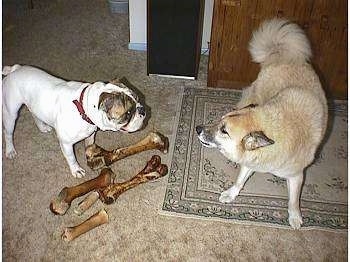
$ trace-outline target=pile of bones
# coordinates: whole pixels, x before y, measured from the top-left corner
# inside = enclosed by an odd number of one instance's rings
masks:
[[[114,203],[119,196],[126,191],[140,184],[157,179],[166,175],[168,171],[167,165],[161,163],[161,159],[159,155],[153,155],[146,165],[138,174],[127,181],[120,183],[115,181],[116,175],[108,166],[119,160],[143,151],[155,149],[167,154],[169,144],[167,138],[157,132],[151,132],[145,138],[133,145],[108,151],[95,144],[90,145],[86,149],[86,153],[87,163],[90,168],[94,170],[100,170],[100,174],[97,177],[75,186],[71,187],[64,187],[57,196],[50,202],[50,210],[57,215],[64,215],[70,207],[73,200],[87,194],[86,198],[78,204],[74,211],[77,215],[81,215],[93,205],[98,199],[108,205]],[[62,239],[66,241],[70,241],[94,228],[103,224],[107,223],[109,219],[106,211],[104,208],[77,226],[65,228],[62,234]]]

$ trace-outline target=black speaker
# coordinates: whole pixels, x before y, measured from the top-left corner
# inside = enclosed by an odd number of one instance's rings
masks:
[[[201,49],[202,28],[203,24],[204,4],[204,0],[147,0],[147,75],[155,74],[159,75],[190,78],[196,79],[197,78]]]

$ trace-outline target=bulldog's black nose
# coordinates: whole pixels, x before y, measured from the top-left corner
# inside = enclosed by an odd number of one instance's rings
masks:
[[[138,107],[137,109],[139,114],[142,116],[145,116],[146,115],[145,108],[143,107]]]
[[[203,126],[196,126],[196,131],[199,136],[201,134],[203,130]]]

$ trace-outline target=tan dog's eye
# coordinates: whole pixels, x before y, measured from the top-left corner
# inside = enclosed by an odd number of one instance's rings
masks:
[[[225,128],[225,125],[222,125],[220,128],[220,132],[223,134],[228,135],[228,133]]]

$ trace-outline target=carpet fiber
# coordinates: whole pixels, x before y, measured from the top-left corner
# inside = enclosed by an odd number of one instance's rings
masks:
[[[4,261],[72,261],[76,262],[97,261],[111,262],[178,261],[205,262],[228,261],[312,261],[347,261],[348,235],[343,233],[315,230],[287,230],[257,226],[251,226],[200,219],[189,219],[176,216],[165,216],[157,214],[163,202],[168,176],[151,183],[147,183],[126,192],[112,205],[104,205],[99,201],[81,217],[74,214],[73,209],[82,199],[75,200],[65,216],[54,216],[48,208],[51,200],[64,186],[73,186],[99,175],[86,166],[83,141],[76,144],[75,149],[77,160],[87,172],[85,179],[77,179],[70,175],[69,169],[61,151],[55,133],[42,134],[37,128],[29,111],[23,107],[17,122],[14,142],[18,155],[16,160],[8,160],[3,155],[2,176],[2,257]],[[124,14],[111,14],[106,0],[34,0],[34,9],[22,11],[14,4],[20,15],[3,15],[3,65],[26,64],[37,66],[66,79],[89,81],[105,81],[123,76],[144,95],[150,118],[144,130],[131,134],[97,131],[96,143],[107,149],[122,147],[135,143],[152,131],[157,131],[175,141],[172,135],[177,125],[175,120],[178,100],[182,93],[180,87],[205,88],[207,81],[208,56],[201,56],[198,80],[189,80],[147,76],[147,53],[128,50],[129,36],[129,16]],[[62,242],[61,235],[64,227],[77,225],[102,208],[106,209],[110,218],[110,222],[91,231],[68,243]],[[111,166],[120,182],[130,178],[143,168],[146,162],[157,151],[149,151],[119,161]],[[160,154],[164,163],[170,164],[168,155]],[[3,8],[12,1],[3,1]]]
[[[288,206],[287,189],[286,181],[270,174],[255,173],[248,181],[233,204],[223,204],[218,201],[221,192],[225,190],[233,184],[239,172],[239,165],[232,163],[215,150],[203,147],[198,140],[194,131],[196,125],[213,123],[226,113],[232,110],[233,105],[239,100],[241,93],[237,91],[226,90],[185,88],[183,97],[180,106],[174,146],[172,154],[171,167],[162,211],[185,215],[228,220],[226,221],[281,227],[289,227],[287,210]],[[333,128],[325,144],[313,164],[307,169],[301,199],[301,205],[303,220],[303,229],[314,228],[332,230],[347,230],[347,102],[336,101],[330,108],[334,117],[330,119]]]

